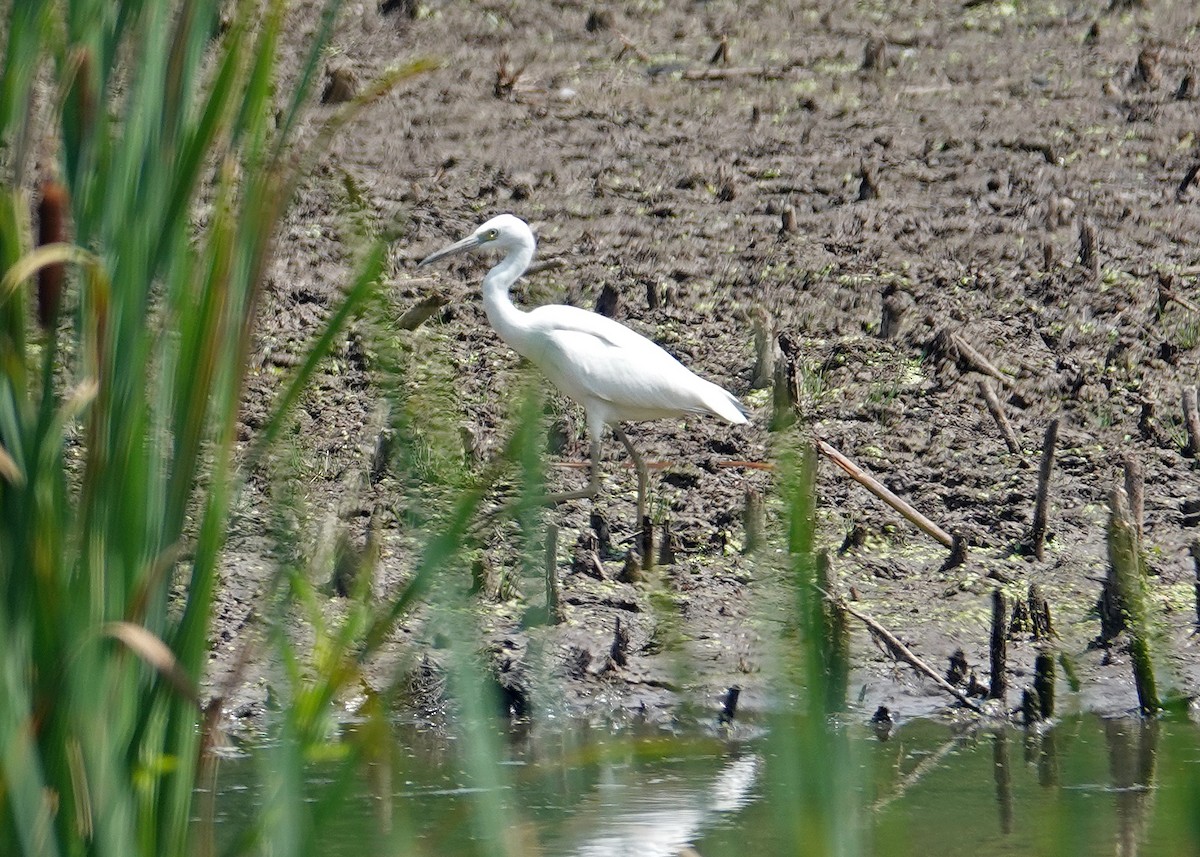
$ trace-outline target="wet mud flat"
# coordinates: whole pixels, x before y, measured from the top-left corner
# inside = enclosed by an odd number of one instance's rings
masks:
[[[967,546],[965,563],[946,564],[949,551],[822,458],[817,469],[818,543],[829,552],[834,586],[940,671],[957,648],[985,683],[993,590],[1018,603],[1036,583],[1054,612],[1054,649],[1069,654],[1077,690],[1062,677],[1061,705],[1111,713],[1138,706],[1124,646],[1095,647],[1110,495],[1132,461],[1143,482],[1142,527],[1159,683],[1186,695],[1197,689],[1193,543],[1200,538],[1200,476],[1181,402],[1200,382],[1198,124],[1200,13],[1191,2],[967,3],[483,3],[432,2],[350,6],[326,65],[341,86],[362,86],[395,62],[430,56],[441,64],[364,112],[301,192],[279,243],[244,420],[249,438],[306,339],[335,304],[360,233],[396,235],[385,306],[358,324],[297,412],[289,443],[244,499],[230,544],[214,645],[212,684],[237,676],[227,709],[235,719],[264,710],[274,667],[268,660],[238,666],[279,553],[271,532],[288,527],[318,584],[334,577],[339,545],[378,550],[377,598],[400,590],[420,549],[421,477],[449,473],[450,462],[431,451],[420,467],[379,454],[381,438],[406,407],[413,436],[476,471],[500,451],[526,389],[542,384],[487,327],[478,293],[485,265],[467,260],[436,272],[416,271],[415,262],[499,211],[511,211],[536,226],[541,264],[514,294],[520,305],[560,302],[607,310],[743,400],[753,416],[745,428],[706,419],[633,425],[629,436],[658,468],[651,483],[659,534],[669,520],[671,556],[643,584],[620,581],[635,534],[635,479],[617,442],[605,442],[602,497],[545,511],[537,528],[493,527],[461,568],[446,570],[460,595],[479,583],[466,608],[513,707],[547,704],[596,718],[717,716],[728,688],[738,685],[743,712],[768,708],[789,598],[773,460],[781,447],[818,435]],[[854,624],[850,703],[865,716],[883,704],[902,717],[941,711],[953,700]],[[436,707],[440,642],[433,611],[420,610],[403,626],[372,673],[383,684],[398,669],[412,675],[413,705]],[[580,412],[548,392],[547,478],[553,490],[584,484],[587,444]],[[555,525],[562,623],[532,622],[546,583],[525,558],[544,548],[545,524]],[[1050,422],[1058,420],[1042,557],[1031,551],[1040,452]],[[1021,629],[1009,640],[1010,708],[1015,708],[1042,645]],[[764,546],[747,554],[746,507],[763,497]],[[778,363],[756,390],[757,332]],[[431,314],[413,331],[396,323],[423,301]],[[610,531],[611,552],[590,539],[596,513]],[[295,11],[298,37],[316,26],[315,7]],[[1011,427],[1008,439],[988,407],[985,385]],[[346,606],[332,590],[322,608],[335,618]]]

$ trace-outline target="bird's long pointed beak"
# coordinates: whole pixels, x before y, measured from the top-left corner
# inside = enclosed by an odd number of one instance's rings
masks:
[[[474,249],[479,246],[481,242],[478,236],[472,235],[433,253],[422,260],[418,263],[418,267],[423,267],[446,257],[469,251]]]

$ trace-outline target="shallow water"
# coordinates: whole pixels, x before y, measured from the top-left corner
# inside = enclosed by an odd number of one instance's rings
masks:
[[[837,729],[828,747],[801,753],[802,763],[778,740],[780,728],[739,741],[706,734],[554,727],[508,734],[486,789],[467,773],[469,749],[441,732],[399,727],[394,760],[356,783],[344,809],[319,824],[320,853],[333,857],[381,853],[456,854],[500,853],[496,830],[504,830],[512,853],[598,857],[676,855],[687,845],[704,855],[827,853],[896,855],[1159,854],[1200,854],[1200,731],[1194,723],[1111,720],[1088,716],[1065,720],[1039,733],[1015,729],[961,731],[933,722],[913,721],[883,737],[857,724]],[[221,761],[216,790],[217,841],[220,845],[246,826],[262,799],[263,751],[253,750]],[[315,764],[307,786],[313,797],[330,786],[321,764]],[[812,807],[825,807],[823,822],[811,825]],[[484,812],[503,821],[482,826]],[[814,837],[826,836],[827,850]]]

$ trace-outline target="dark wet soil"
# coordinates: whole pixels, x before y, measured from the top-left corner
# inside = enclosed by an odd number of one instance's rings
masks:
[[[817,471],[819,543],[830,551],[836,585],[940,671],[957,647],[985,683],[992,590],[1000,585],[1013,601],[1036,582],[1051,602],[1055,643],[1075,666],[1078,693],[1060,674],[1063,706],[1125,712],[1137,706],[1127,653],[1088,647],[1100,625],[1092,612],[1105,574],[1108,498],[1129,456],[1145,476],[1145,536],[1159,681],[1168,689],[1195,694],[1199,678],[1190,544],[1200,538],[1200,469],[1186,453],[1182,390],[1200,384],[1200,12],[1192,2],[424,2],[350,5],[326,63],[362,85],[393,64],[429,56],[441,67],[401,85],[340,135],[331,154],[302,189],[280,241],[245,410],[247,438],[312,333],[335,305],[363,234],[395,235],[386,301],[348,335],[300,409],[272,473],[259,475],[242,505],[228,552],[213,676],[228,675],[235,655],[261,627],[253,620],[287,532],[296,556],[314,556],[306,575],[323,585],[373,528],[380,551],[376,597],[394,594],[410,576],[422,541],[420,522],[498,453],[513,429],[523,390],[544,385],[488,328],[479,300],[477,260],[416,272],[414,263],[489,217],[510,210],[536,226],[540,260],[557,263],[518,286],[518,303],[566,302],[592,309],[606,287],[618,297],[615,315],[744,400],[750,426],[730,427],[715,419],[639,424],[629,430],[648,459],[662,463],[653,481],[654,519],[670,519],[676,557],[643,584],[619,583],[623,552],[633,543],[635,480],[617,443],[606,442],[603,493],[593,508],[608,521],[615,553],[603,562],[604,581],[571,570],[576,539],[590,527],[586,500],[548,511],[536,527],[492,526],[462,562],[443,571],[444,592],[471,589],[473,563],[485,581],[465,615],[476,625],[503,681],[536,704],[618,718],[638,712],[662,720],[681,709],[716,712],[727,687],[739,685],[743,710],[770,705],[781,627],[788,625],[779,503],[767,501],[768,545],[753,558],[742,553],[747,492],[772,495],[774,474],[765,467],[781,446],[817,433],[970,547],[965,565],[942,570],[948,551],[822,460]],[[905,717],[937,711],[949,701],[934,685],[896,663],[856,625],[850,700],[865,717],[882,703]],[[371,670],[382,684],[397,668],[434,687],[446,611],[425,609],[413,615]],[[798,420],[772,433],[772,390],[753,390],[755,318],[767,317],[779,340]],[[581,414],[552,393],[547,398],[552,489],[584,484]],[[1048,422],[1060,419],[1047,538],[1042,561],[1026,551],[1037,485],[1038,456]],[[565,623],[539,627],[529,621],[544,599],[538,554],[547,522],[556,525]],[[992,380],[1022,451],[1009,452],[979,390],[982,377],[965,349],[947,345],[955,334],[999,371]],[[254,661],[228,704],[234,715],[262,710],[273,667]],[[1011,640],[1009,705],[1015,708],[1038,648],[1026,632]],[[436,293],[448,301],[414,332],[395,329],[395,320]],[[380,435],[415,439],[417,453],[378,455]],[[611,663],[616,620],[629,633],[624,665]],[[327,621],[347,608],[336,594],[318,596]],[[315,12],[301,10],[294,30],[301,37],[315,26]]]

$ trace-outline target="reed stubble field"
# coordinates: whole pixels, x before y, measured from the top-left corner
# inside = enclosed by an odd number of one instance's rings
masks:
[[[516,524],[480,525],[473,549],[440,575],[438,594],[481,589],[459,605],[514,707],[535,705],[604,719],[716,713],[727,687],[740,686],[743,711],[769,707],[791,601],[777,569],[785,541],[769,464],[781,448],[819,435],[968,546],[966,563],[945,569],[946,550],[821,459],[817,477],[818,542],[829,550],[836,585],[939,670],[957,647],[985,682],[992,590],[1020,599],[1034,582],[1047,597],[1079,684],[1065,705],[1116,713],[1137,707],[1126,651],[1088,647],[1100,630],[1093,612],[1106,570],[1108,499],[1131,457],[1144,474],[1144,536],[1159,683],[1190,695],[1198,684],[1191,546],[1200,536],[1200,470],[1189,446],[1181,399],[1199,384],[1200,79],[1194,66],[1200,15],[1191,2],[745,3],[428,2],[348,7],[327,57],[332,101],[401,61],[429,56],[441,65],[377,102],[340,136],[289,212],[271,275],[241,424],[250,439],[306,339],[336,304],[358,233],[395,235],[384,303],[357,324],[299,407],[285,448],[242,497],[225,559],[209,686],[237,677],[225,710],[237,720],[265,710],[275,664],[242,659],[285,530],[311,561],[308,577],[323,585],[360,552],[378,552],[375,594],[395,593],[411,574],[429,511],[497,456],[520,417],[524,393],[547,386],[488,329],[479,298],[480,261],[419,273],[415,262],[494,214],[509,210],[536,226],[542,267],[518,286],[518,304],[610,302],[612,313],[745,401],[753,418],[748,428],[703,419],[634,426],[629,435],[655,463],[653,520],[669,525],[675,556],[638,585],[618,581],[634,532],[635,479],[615,441],[605,445],[603,494]],[[882,704],[905,717],[940,711],[950,699],[888,656],[856,625],[849,701],[865,717]],[[367,673],[383,685],[398,671],[411,676],[413,706],[435,712],[445,613],[426,607],[406,621]],[[580,413],[554,393],[544,394],[546,473],[552,488],[582,485],[587,447]],[[756,324],[766,329],[795,402],[793,425],[773,431],[774,390],[753,388]],[[1043,558],[1029,555],[1040,447],[1050,421],[1060,420]],[[563,622],[542,623],[545,524],[555,524]],[[1015,707],[1039,646],[1021,632],[1011,641],[1009,707]],[[746,553],[746,494],[766,496],[766,544]],[[586,541],[594,508],[612,531],[599,580]],[[994,386],[1020,449],[1011,451],[982,399],[981,379]],[[314,610],[328,621],[345,612],[336,579]],[[423,301],[434,310],[414,331],[397,323]],[[316,25],[303,5],[294,14],[297,40]],[[611,654],[617,619],[629,638],[623,659]],[[312,617],[295,616],[302,640]]]

